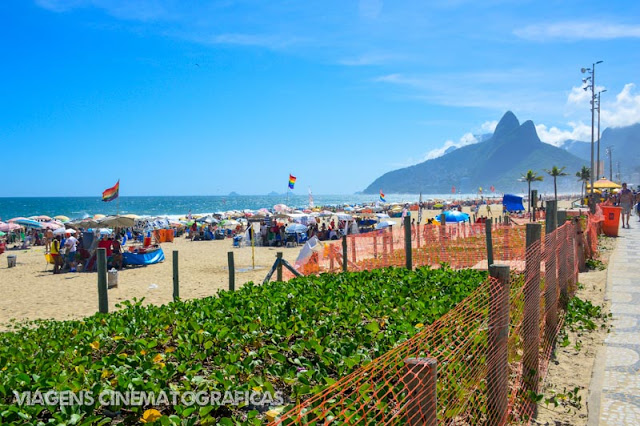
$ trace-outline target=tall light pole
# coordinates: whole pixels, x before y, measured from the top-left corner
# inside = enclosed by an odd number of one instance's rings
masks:
[[[607,91],[607,89],[602,89],[604,90],[599,91],[597,95],[598,122],[597,129],[598,134],[597,145],[597,167],[596,165],[597,173],[597,177],[599,180],[601,175],[600,166],[600,141],[601,137],[600,128],[600,123],[601,101],[601,94]]]
[[[595,137],[594,133],[595,111],[595,66],[603,62],[602,60],[592,64],[592,68],[582,68],[581,73],[589,73],[591,77],[584,78],[582,83],[589,84],[582,89],[586,90],[591,89],[591,157],[590,182],[590,209],[591,213],[595,213],[594,183],[594,176],[595,172],[594,163],[594,149]]]
[[[610,164],[610,181],[613,181],[612,175],[613,177],[612,160],[612,156],[613,146],[609,146],[608,148],[607,146],[607,155],[609,156]]]

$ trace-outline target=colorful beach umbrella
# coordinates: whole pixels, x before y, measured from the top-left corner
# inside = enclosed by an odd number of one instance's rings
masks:
[[[23,217],[17,217],[10,219],[6,222],[16,222],[18,220],[28,220],[27,218]]]
[[[41,215],[37,216],[33,216],[29,219],[32,219],[41,222],[47,222],[52,220],[52,218],[48,216],[44,215]]]
[[[55,216],[54,219],[58,220],[63,223],[69,222],[70,220],[70,218],[66,216],[62,215],[57,215],[59,216]]]
[[[18,230],[22,228],[21,226],[15,223],[0,223],[0,231],[6,232],[10,232],[16,230]]]
[[[29,219],[19,219],[14,221],[14,223],[27,227],[38,229],[42,229],[43,227],[41,223],[35,220]]]
[[[119,216],[109,216],[102,219],[98,220],[98,225],[102,227],[115,228],[117,227],[122,228],[126,228],[133,227],[135,223],[135,219],[131,217],[117,215]]]
[[[56,222],[50,221],[46,222],[41,222],[42,228],[47,229],[55,230],[60,228],[63,227],[65,227],[61,224]]]
[[[76,234],[76,231],[73,229],[69,228],[67,229],[63,228],[59,228],[53,231],[54,236],[55,235],[74,234]]]

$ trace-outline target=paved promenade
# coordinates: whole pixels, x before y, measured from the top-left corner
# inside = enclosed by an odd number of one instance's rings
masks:
[[[630,223],[631,229],[619,229],[618,245],[610,259],[607,277],[607,290],[606,297],[610,304],[611,312],[613,317],[611,323],[612,328],[605,341],[605,347],[599,352],[595,363],[589,403],[589,425],[640,425],[640,223],[637,216],[631,216]]]

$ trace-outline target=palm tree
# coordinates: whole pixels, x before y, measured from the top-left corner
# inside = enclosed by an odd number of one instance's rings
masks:
[[[541,176],[531,170],[528,170],[526,174],[522,174],[520,179],[518,180],[524,182],[526,181],[528,184],[528,195],[529,201],[528,210],[529,216],[531,212],[532,199],[531,201],[531,183],[535,181],[541,181],[543,180],[543,176]]]
[[[575,173],[577,178],[578,176],[578,180],[582,182],[581,189],[581,204],[584,199],[584,194],[586,187],[586,183],[590,181],[590,168],[583,166],[581,170]]]
[[[560,168],[559,168],[554,165],[551,170],[549,170],[545,169],[544,171],[553,177],[554,183],[554,198],[557,204],[557,177],[561,176],[565,176],[568,174],[563,172],[565,168],[564,166]]]

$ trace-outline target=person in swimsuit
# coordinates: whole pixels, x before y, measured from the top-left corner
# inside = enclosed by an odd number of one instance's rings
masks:
[[[619,205],[622,210],[622,225],[625,229],[625,216],[626,218],[626,228],[630,228],[629,223],[630,214],[633,203],[635,198],[631,190],[627,188],[627,182],[622,183],[622,188],[619,194]]]

